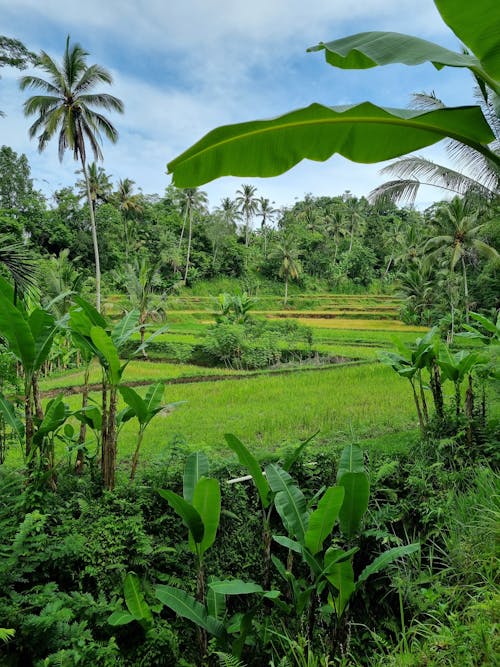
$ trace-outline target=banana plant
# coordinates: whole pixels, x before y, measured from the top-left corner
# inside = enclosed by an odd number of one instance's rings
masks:
[[[397,157],[434,144],[444,138],[450,138],[470,147],[496,169],[500,170],[500,153],[489,146],[496,138],[479,106],[464,106],[425,110],[393,109],[364,102],[350,107],[329,107],[316,103],[271,120],[253,121],[221,127],[210,132],[167,165],[175,186],[182,188],[198,186],[225,175],[270,177],[283,173],[304,159],[324,161],[336,153],[356,162],[373,163]],[[500,21],[497,0],[434,0],[437,9],[448,26],[466,47],[467,52],[454,52],[437,44],[408,35],[388,32],[366,32],[310,47],[309,51],[324,52],[327,64],[344,69],[364,69],[396,63],[412,66],[430,62],[439,70],[449,66],[469,69],[479,83],[483,96],[498,110],[500,106]]]
[[[150,632],[153,626],[153,612],[158,610],[152,607],[146,602],[139,578],[134,572],[129,572],[126,576],[124,581],[123,588],[126,610],[122,607],[118,609],[109,616],[108,623],[113,626],[121,626],[136,622],[140,625],[146,633]]]
[[[188,542],[190,551],[195,555],[197,562],[196,597],[185,591],[169,585],[160,585],[156,587],[156,597],[177,614],[194,622],[199,628],[200,655],[204,656],[207,649],[207,633],[215,637],[224,650],[230,649],[234,656],[240,657],[247,638],[252,628],[252,621],[256,611],[255,606],[244,613],[237,613],[230,617],[227,616],[226,597],[255,594],[260,601],[265,598],[276,599],[279,595],[279,591],[267,591],[258,584],[237,579],[218,580],[211,577],[205,587],[204,554],[214,543],[219,522],[221,506],[220,499],[220,489],[217,480],[208,478],[209,464],[206,456],[201,451],[190,455],[186,461],[183,478],[183,495],[181,496],[169,490],[159,490],[159,494],[163,497],[180,517],[188,530]]]
[[[89,303],[76,295],[72,298],[76,304],[70,309],[68,324],[72,336],[76,344],[90,355],[97,357],[103,372],[102,388],[101,433],[101,467],[104,486],[110,490],[114,489],[117,451],[117,409],[118,389],[122,381],[124,371],[132,359],[141,353],[154,338],[165,330],[165,328],[158,329],[123,362],[120,358],[120,354],[132,335],[140,331],[139,311],[134,310],[126,314],[114,327]]]
[[[134,480],[139,458],[139,453],[145,431],[153,418],[159,413],[164,410],[170,410],[180,404],[179,402],[173,403],[166,405],[162,404],[165,388],[164,384],[161,382],[148,386],[144,399],[133,389],[122,384],[118,388],[121,395],[127,405],[117,416],[118,423],[122,424],[134,417],[138,420],[139,426],[134,454],[131,468],[130,479]]]
[[[344,449],[340,460],[336,486],[328,487],[317,500],[317,507],[311,510],[304,495],[291,476],[277,464],[270,464],[266,469],[266,475],[274,495],[274,504],[288,535],[274,535],[274,540],[289,551],[300,555],[309,568],[309,579],[298,579],[293,575],[289,560],[288,567],[276,557],[271,557],[280,574],[290,587],[296,613],[300,615],[308,611],[307,625],[311,636],[315,620],[317,599],[327,590],[327,603],[321,610],[326,614],[334,613],[340,622],[352,596],[369,577],[380,571],[395,560],[419,549],[419,543],[393,548],[380,555],[355,578],[353,559],[359,548],[353,545],[353,540],[359,533],[369,500],[369,480],[364,468],[362,451],[357,447],[352,445]],[[346,549],[338,546],[339,539],[331,536],[338,520],[341,535],[346,539]]]
[[[441,351],[438,362],[442,372],[443,378],[451,381],[454,386],[455,412],[457,418],[460,414],[461,410],[461,387],[462,383],[467,376],[469,377],[469,392],[472,392],[472,370],[479,364],[483,364],[486,358],[477,351],[461,350],[453,354],[446,346]],[[471,396],[468,400],[473,400]]]
[[[273,492],[257,460],[239,439],[234,434],[225,434],[224,437],[231,450],[236,454],[241,465],[245,466],[249,473],[253,481],[258,493],[261,505],[262,517],[262,537],[264,552],[263,577],[263,584],[264,588],[269,588],[270,573],[271,551],[272,534],[270,528],[270,519],[273,508]],[[317,432],[312,436],[295,448],[283,464],[283,467],[287,472],[297,460],[304,449],[317,434]]]
[[[39,421],[43,419],[43,413],[39,399],[37,379],[38,373],[50,353],[54,337],[58,328],[53,316],[43,308],[35,308],[28,313],[20,300],[14,306],[14,289],[7,281],[0,277],[0,335],[6,343],[9,350],[22,367],[23,375],[24,433],[24,450],[26,461],[32,456],[33,439],[35,427],[34,422],[35,414]],[[8,418],[12,410],[8,409],[3,416]],[[15,430],[18,437],[21,431],[18,424]],[[0,405],[6,405],[5,397]]]

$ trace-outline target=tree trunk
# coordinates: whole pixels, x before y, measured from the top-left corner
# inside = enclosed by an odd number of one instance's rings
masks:
[[[103,448],[103,459],[102,464],[103,484],[106,489],[111,491],[114,489],[115,481],[116,457],[117,450],[116,445],[116,418],[117,396],[117,386],[110,386],[109,409],[107,417],[106,442]]]
[[[31,401],[31,390],[32,388],[30,379],[25,379],[25,393],[24,397],[25,419],[25,453],[27,460],[31,454],[32,442],[34,431],[32,408]]]
[[[285,291],[284,300],[284,304],[285,308],[287,306],[288,294],[288,276],[286,276],[285,279]]]
[[[410,379],[410,383],[412,387],[414,399],[418,417],[420,427],[422,434],[425,432],[425,426],[421,409],[417,393],[414,384],[413,380]]]
[[[36,373],[34,373],[32,379],[32,384],[33,398],[35,409],[35,413],[38,420],[43,420],[44,416],[43,408],[38,384],[38,379]]]
[[[184,278],[184,284],[186,284],[189,266],[191,248],[192,236],[192,215],[190,212],[189,219],[189,224],[188,245],[186,263]]]
[[[77,452],[77,456],[75,466],[75,470],[77,474],[82,474],[84,469],[84,456],[83,447],[86,437],[86,424],[81,421],[78,440],[79,448]],[[82,394],[82,410],[85,410],[88,403],[89,387],[90,364],[87,364],[84,375],[84,382]]]
[[[464,288],[465,309],[466,315],[466,322],[469,323],[469,297],[468,286],[465,261],[463,253],[461,259],[463,272]]]
[[[99,313],[101,310],[101,280],[100,259],[97,234],[94,211],[93,203],[90,190],[90,186],[86,166],[84,157],[81,155],[81,160],[86,186],[89,209],[91,230],[95,261],[96,300],[96,308]]]

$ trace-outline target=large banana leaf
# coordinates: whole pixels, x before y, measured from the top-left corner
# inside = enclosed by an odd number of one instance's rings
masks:
[[[329,107],[317,104],[288,113],[275,119],[249,122],[221,127],[214,130],[168,164],[168,171],[173,174],[173,183],[181,188],[198,186],[225,175],[270,177],[283,173],[304,159],[324,161],[336,153],[356,162],[373,163],[394,158],[433,144],[448,137],[470,146],[500,165],[500,157],[489,151],[485,145],[494,140],[494,136],[479,107],[465,107],[441,109],[426,112],[404,109],[392,109],[379,107],[369,102],[349,107]]]
[[[194,491],[200,479],[208,474],[209,464],[207,457],[203,452],[194,452],[187,457],[184,470],[183,481],[183,497],[187,502],[192,503],[193,501]]]
[[[337,473],[337,484],[346,472],[364,472],[364,467],[363,452],[359,446],[353,444],[346,446],[342,452]]]
[[[330,534],[337,518],[344,499],[345,488],[341,486],[336,487],[331,487],[327,489],[319,502],[316,510],[312,512],[310,516],[307,530],[305,534],[305,545],[310,551],[314,555],[322,550],[324,541]]]
[[[101,326],[92,326],[90,330],[90,337],[94,345],[100,354],[105,363],[106,368],[109,380],[111,384],[116,385],[119,383],[121,376],[121,372],[120,361],[116,347],[107,332]]]
[[[29,373],[33,371],[36,354],[35,349],[35,342],[29,325],[23,315],[4,294],[0,291],[0,336],[6,340],[9,349],[14,355],[23,365],[25,372]]]
[[[361,573],[356,583],[356,589],[371,576],[386,568],[391,563],[398,559],[415,552],[420,549],[420,543],[414,543],[412,544],[396,547],[395,547],[383,553],[373,560]]]
[[[38,370],[47,358],[51,348],[55,334],[58,328],[54,318],[50,313],[37,307],[30,315],[28,319],[28,323],[31,330],[35,346],[35,356],[33,362],[33,369]]]
[[[204,528],[203,538],[200,542],[200,553],[203,554],[214,542],[219,524],[221,507],[221,497],[219,483],[216,479],[202,477],[198,482],[195,488],[193,496],[193,506],[199,514],[202,520]]]
[[[222,623],[208,614],[205,607],[184,591],[167,585],[161,585],[156,587],[156,597],[181,617],[189,619],[216,637],[221,638],[225,636],[225,630]]]
[[[352,565],[352,559],[342,560],[338,560],[341,550],[328,550],[325,555],[325,565],[328,569],[327,580],[338,590],[338,596],[335,602],[336,611],[339,618],[341,617],[350,598],[355,590],[353,566]]]
[[[267,508],[271,501],[271,490],[258,462],[240,440],[232,434],[225,434],[224,437],[228,445],[236,454],[240,463],[246,467],[251,475],[258,492],[263,507]]]
[[[276,494],[274,500],[276,508],[281,517],[286,528],[292,536],[296,537],[301,544],[304,544],[304,539],[308,524],[309,517],[306,500],[300,489],[296,486],[292,477],[285,471],[276,464],[271,464],[266,467],[266,473],[269,484],[272,490]]]
[[[438,70],[445,66],[460,67],[476,67],[480,65],[478,59],[471,55],[462,54],[452,51],[437,44],[409,35],[393,32],[372,31],[360,33],[325,43],[321,43],[308,49],[309,52],[324,50],[326,62],[336,67],[346,69],[365,69],[377,66],[398,63],[408,65],[419,65],[426,62],[431,62]]]
[[[368,476],[363,472],[346,472],[339,481],[339,485],[343,486],[345,490],[345,494],[343,503],[339,513],[339,520],[342,533],[349,539],[355,536],[359,530],[363,516],[368,506],[369,494],[369,483]]]
[[[17,415],[14,405],[0,392],[0,412],[6,424],[10,427],[17,437],[21,445],[24,443],[25,431],[24,424]]]
[[[204,533],[204,525],[201,517],[198,511],[181,497],[172,491],[160,489],[158,492],[170,505],[177,513],[181,518],[188,529],[191,537],[198,545],[202,541]]]
[[[140,623],[146,629],[153,624],[153,618],[151,609],[145,600],[141,587],[139,578],[134,572],[130,572],[125,576],[124,587],[124,595],[126,604],[129,611],[136,621]]]
[[[140,424],[146,423],[148,416],[148,410],[145,402],[134,389],[126,386],[119,386],[119,390],[124,400],[129,407],[131,407]]]
[[[443,19],[464,44],[480,59],[483,69],[498,82],[500,81],[500,12],[498,0],[439,0],[434,0],[435,4]]]

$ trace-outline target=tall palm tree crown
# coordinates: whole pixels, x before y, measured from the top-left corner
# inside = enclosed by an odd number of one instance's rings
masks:
[[[97,308],[100,309],[100,270],[99,253],[93,208],[88,178],[86,145],[88,144],[96,161],[103,158],[100,146],[103,135],[115,144],[119,133],[108,119],[93,108],[98,108],[110,111],[123,112],[123,102],[110,94],[90,92],[100,83],[112,84],[111,74],[107,70],[96,64],[88,66],[86,60],[88,53],[78,44],[70,45],[70,39],[68,35],[61,65],[60,66],[43,50],[38,58],[37,66],[48,75],[48,80],[34,75],[23,76],[20,83],[21,91],[29,88],[38,90],[43,93],[28,98],[24,104],[24,112],[26,116],[38,116],[28,131],[30,138],[38,137],[38,151],[43,151],[54,136],[58,135],[58,151],[61,162],[67,149],[71,150],[75,160],[80,160],[86,183],[96,267],[96,294]]]
[[[256,191],[256,187],[247,184],[243,184],[240,190],[236,192],[237,196],[235,200],[239,207],[240,212],[245,216],[245,245],[248,246],[250,234],[250,224],[251,218],[258,212],[258,200],[255,196]]]

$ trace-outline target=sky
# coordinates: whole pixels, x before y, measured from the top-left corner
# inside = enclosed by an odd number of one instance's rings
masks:
[[[306,53],[307,47],[366,30],[390,30],[414,34],[457,51],[459,42],[443,22],[431,0],[264,0],[85,0],[0,0],[1,34],[21,40],[33,52],[45,51],[60,62],[67,34],[89,52],[88,64],[98,63],[113,73],[113,87],[101,86],[98,92],[109,92],[124,101],[125,114],[108,114],[120,134],[117,144],[103,143],[104,167],[114,182],[130,177],[144,194],[163,193],[171,178],[166,173],[166,164],[213,128],[221,125],[277,116],[315,102],[333,106],[369,101],[385,106],[408,108],[412,92],[433,91],[449,105],[473,103],[471,79],[466,71],[448,67],[439,72],[430,64],[412,68],[396,65],[360,71],[335,69],[326,63],[321,52]],[[306,194],[335,196],[349,190],[356,196],[366,195],[385,179],[378,173],[382,165],[360,165],[336,156],[323,163],[304,161],[285,174],[271,179],[224,177],[202,187],[214,208],[224,196],[233,197],[244,181],[257,187],[257,195],[269,198],[277,207],[291,205]],[[24,73],[9,67],[0,69],[0,108],[7,116],[0,119],[0,143],[28,156],[35,187],[50,197],[54,191],[77,181],[75,173],[79,166],[69,152],[60,164],[55,140],[39,155],[35,141],[28,138],[29,119],[24,117],[22,106],[29,93],[19,91],[18,81]],[[416,204],[422,208],[443,195],[439,190],[424,188]],[[440,144],[421,152],[431,159],[447,162],[444,147]]]

